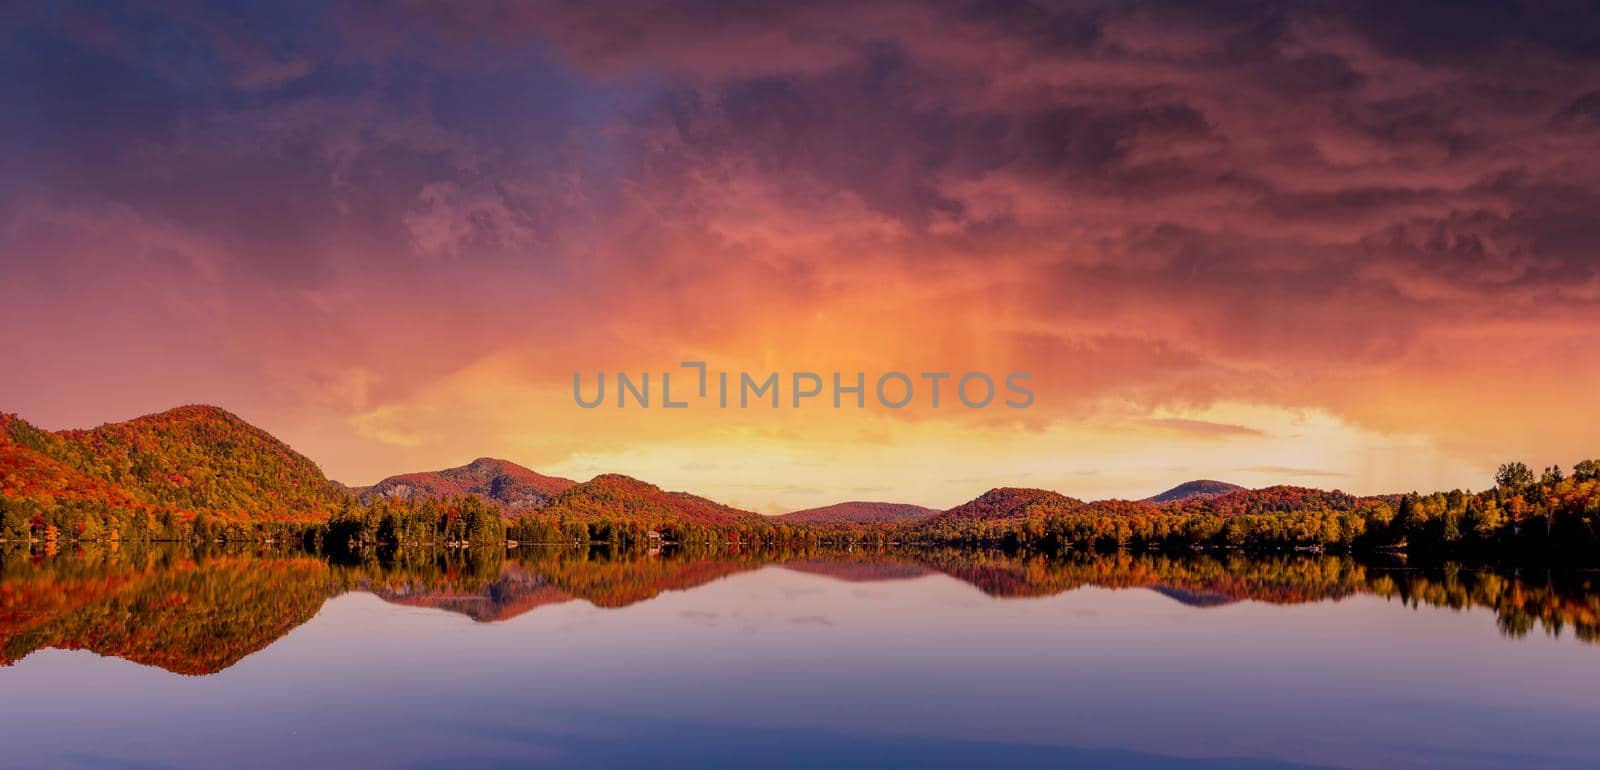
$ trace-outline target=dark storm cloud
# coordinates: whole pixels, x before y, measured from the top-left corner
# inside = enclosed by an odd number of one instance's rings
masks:
[[[51,277],[10,291],[57,297],[70,314],[76,289],[139,279],[144,262],[197,266],[172,278],[247,337],[286,322],[283,348],[334,363],[359,349],[379,374],[415,366],[425,377],[529,339],[585,351],[622,347],[763,349],[804,336],[999,358],[1045,352],[1063,390],[1047,401],[1072,409],[1102,398],[1199,405],[1224,397],[1324,408],[1384,429],[1445,430],[1446,418],[1385,403],[1429,398],[1467,413],[1485,385],[1595,341],[1600,269],[1593,212],[1600,201],[1600,23],[1589,3],[1490,3],[472,2],[60,5],[30,12],[0,27],[0,147],[8,159],[0,190],[12,269]],[[1540,401],[1579,409],[1568,370],[1541,386]],[[600,296],[610,324],[576,335],[566,320],[594,309]],[[849,319],[891,301],[897,311],[863,333]],[[63,223],[116,221],[121,234]],[[1541,426],[1571,432],[1553,406]]]

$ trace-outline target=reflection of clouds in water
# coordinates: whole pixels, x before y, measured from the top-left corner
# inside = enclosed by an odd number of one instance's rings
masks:
[[[737,610],[730,613],[730,617],[738,623],[738,628],[741,633],[748,635],[753,635],[761,631],[766,627],[772,625],[777,617],[769,611],[763,611],[756,613],[747,612],[742,610]]]
[[[312,600],[336,592],[314,619],[217,677],[181,677],[80,651],[44,650],[1,670],[0,722],[8,727],[4,767],[62,765],[61,747],[85,746],[128,767],[375,766],[744,767],[752,756],[778,757],[765,766],[1230,768],[1452,766],[1591,767],[1600,745],[1593,731],[1594,648],[1537,632],[1522,641],[1513,664],[1488,618],[1504,598],[1537,608],[1509,624],[1519,629],[1545,615],[1578,619],[1595,601],[1584,574],[1384,568],[1341,557],[1112,554],[1061,558],[962,551],[807,554],[807,571],[769,568],[753,553],[695,558],[576,552],[564,549],[457,555],[393,564],[305,565]],[[117,592],[46,625],[46,640],[65,647],[92,641],[98,654],[129,654],[134,644],[159,635],[166,649],[214,649],[249,629],[193,625],[194,614],[162,612],[159,601],[184,596],[191,609],[219,596],[253,596],[268,632],[284,620],[272,611],[301,569],[256,589],[276,562],[214,555],[201,564],[105,557],[96,569],[72,559],[8,562],[4,588],[42,608],[62,594],[87,599],[98,586]],[[126,617],[137,606],[141,623],[126,644],[108,637],[101,617]],[[863,584],[853,582],[906,562],[941,574]],[[597,601],[546,602],[548,586]],[[491,599],[494,622],[468,622]],[[232,624],[251,617],[212,601]],[[1413,708],[1418,691],[1441,708]],[[1338,742],[1328,736],[1330,714],[1338,717]],[[1209,600],[1220,595],[1242,599],[1222,608]],[[1508,712],[1528,717],[1505,730]],[[816,573],[817,564],[852,567]]]
[[[778,593],[785,598],[790,598],[790,599],[822,594],[824,590],[820,588],[806,587],[785,587],[778,590]]]
[[[790,618],[790,623],[797,625],[818,625],[832,627],[836,625],[834,621],[828,617],[823,615],[805,615]]]
[[[894,594],[890,591],[862,588],[856,588],[849,592],[852,597],[860,599],[865,599],[878,601],[890,599]]]
[[[707,627],[714,627],[719,625],[721,614],[716,612],[703,611],[697,610],[683,610],[678,613],[680,617],[695,624]]]

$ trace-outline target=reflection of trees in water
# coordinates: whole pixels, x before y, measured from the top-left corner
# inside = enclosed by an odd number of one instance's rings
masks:
[[[10,663],[40,648],[84,649],[188,675],[217,672],[263,648],[314,616],[325,600],[329,567],[323,560],[307,556],[220,555],[148,549],[132,553],[64,555],[19,565],[7,558],[0,587],[0,663]]]
[[[1363,593],[1399,601],[1407,605],[1456,609],[1489,608],[1496,612],[1500,629],[1509,636],[1524,636],[1538,626],[1555,635],[1570,627],[1577,638],[1587,642],[1600,642],[1600,571],[1580,570],[1469,568],[1453,563],[1424,567],[1364,563],[1348,556],[1296,554],[1265,556],[1229,552],[1173,555],[1144,553],[1072,554],[1062,557],[1022,556],[991,552],[934,550],[907,554],[912,559],[970,583],[991,596],[1005,597],[1050,595],[1085,586],[1105,588],[1153,588],[1179,601],[1200,606],[1247,600],[1281,604],[1334,600]]]
[[[854,582],[910,579],[933,573],[948,575],[996,598],[1049,596],[1083,587],[1152,589],[1191,606],[1208,607],[1246,600],[1285,604],[1375,595],[1413,606],[1492,609],[1503,634],[1520,638],[1538,627],[1556,635],[1569,628],[1584,642],[1600,641],[1600,572],[1571,570],[1468,568],[1455,564],[1424,567],[1365,563],[1347,556],[1291,554],[1262,557],[1229,552],[1186,554],[1117,553],[1053,556],[959,549],[832,551],[825,549],[652,551],[549,547],[502,550],[391,550],[330,559],[286,550],[193,549],[145,546],[119,549],[87,547],[49,556],[18,551],[0,552],[0,663],[8,664],[42,648],[83,649],[185,674],[214,673],[265,647],[314,616],[327,599],[348,592],[365,592],[397,604],[437,608],[487,622],[506,620],[544,606],[579,600],[607,608],[627,606],[673,590],[688,590],[733,574],[770,565]]]

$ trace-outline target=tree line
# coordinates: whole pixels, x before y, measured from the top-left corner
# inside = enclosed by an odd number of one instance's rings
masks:
[[[940,517],[901,531],[906,540],[946,544],[989,545],[1037,550],[1195,547],[1333,550],[1337,551],[1402,549],[1409,552],[1471,555],[1526,554],[1592,557],[1600,554],[1600,461],[1580,461],[1569,475],[1555,465],[1536,475],[1520,461],[1501,465],[1492,488],[1476,493],[1460,490],[1362,498],[1310,490],[1297,501],[1280,488],[1235,493],[1219,498],[1154,506],[1145,504],[1089,504],[1073,510],[1019,518],[967,519]]]
[[[1056,495],[1020,515],[981,519],[944,514],[916,523],[807,525],[752,518],[733,524],[710,524],[663,516],[648,519],[600,510],[534,510],[507,518],[497,506],[473,496],[412,500],[380,499],[365,505],[347,494],[325,518],[254,518],[146,507],[115,507],[90,498],[60,497],[45,501],[0,495],[0,541],[266,541],[338,548],[399,545],[444,546],[526,543],[594,543],[630,547],[677,543],[886,545],[896,543],[998,547],[1031,550],[1217,548],[1370,551],[1401,549],[1414,553],[1588,557],[1600,555],[1600,460],[1578,462],[1569,472],[1556,465],[1537,473],[1518,461],[1502,464],[1490,489],[1366,497],[1292,487],[1276,487],[1158,505],[1125,501],[1082,502]]]

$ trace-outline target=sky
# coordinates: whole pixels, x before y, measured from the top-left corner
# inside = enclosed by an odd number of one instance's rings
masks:
[[[1600,13],[1584,3],[1181,3],[715,2],[42,3],[3,14],[0,38],[0,408],[48,428],[87,427],[189,403],[217,404],[270,431],[348,484],[496,456],[576,480],[615,471],[767,513],[860,498],[952,506],[995,486],[1041,486],[1084,498],[1142,497],[1192,477],[1380,492],[1487,486],[1496,464],[1514,458],[1539,466],[1600,456],[1600,216]],[[714,372],[1029,372],[1032,407],[864,409],[798,408],[579,409],[572,376],[671,371],[700,359]]]

